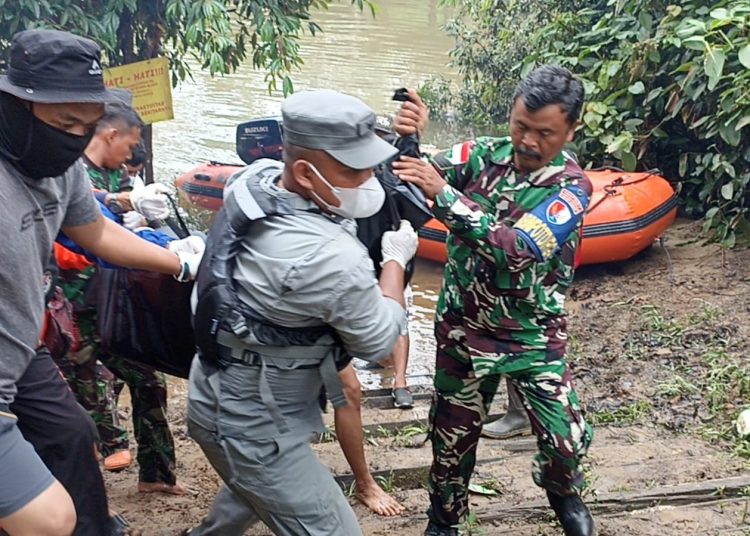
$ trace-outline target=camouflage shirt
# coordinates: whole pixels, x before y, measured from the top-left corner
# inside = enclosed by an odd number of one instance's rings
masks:
[[[128,190],[132,187],[126,168],[123,166],[117,169],[109,169],[98,166],[92,162],[89,158],[84,155],[82,159],[90,180],[93,189],[113,193],[117,193]]]
[[[576,162],[564,152],[555,157],[548,165],[530,174],[522,174],[513,166],[513,148],[509,138],[478,138],[466,158],[460,158],[461,145],[442,155],[455,164],[443,170],[448,184],[436,198],[433,210],[436,217],[448,227],[448,259],[436,313],[436,322],[444,322],[464,328],[477,375],[489,373],[499,356],[533,351],[564,350],[566,337],[565,327],[564,296],[573,278],[575,253],[579,242],[579,230],[571,233],[561,250],[547,262],[537,262],[532,253],[518,237],[511,226],[524,214],[568,184],[576,182],[591,196],[592,187]]]

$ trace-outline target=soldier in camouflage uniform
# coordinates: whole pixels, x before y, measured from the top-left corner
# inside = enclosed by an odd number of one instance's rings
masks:
[[[90,355],[89,359],[79,359],[82,363],[66,365],[67,378],[82,405],[90,411],[99,431],[104,457],[126,452],[129,458],[127,433],[119,424],[117,409],[117,396],[126,383],[131,392],[134,433],[138,444],[139,481],[138,490],[144,492],[159,491],[182,495],[187,491],[176,482],[174,442],[167,421],[167,387],[165,375],[146,365],[102,352],[98,347],[96,329],[96,311],[85,307],[83,295],[94,268],[90,267],[72,276],[68,273],[63,286],[69,299],[80,306],[77,315],[83,349],[79,354]],[[112,213],[122,215],[126,224],[130,213],[135,226],[145,224],[147,220],[139,213],[135,212],[130,193],[130,179],[123,164],[140,140],[142,124],[136,113],[129,106],[119,103],[107,106],[105,114],[98,124],[96,133],[82,158],[93,187],[97,192],[97,196]],[[105,457],[105,468],[120,469],[125,464],[117,460],[109,467]]]
[[[565,357],[567,337],[564,296],[573,279],[574,262],[580,231],[574,227],[553,244],[536,244],[550,253],[541,259],[518,232],[520,218],[571,186],[591,196],[591,185],[576,162],[562,150],[564,144],[572,140],[583,101],[583,85],[564,68],[545,66],[533,72],[518,85],[510,118],[510,138],[478,138],[466,158],[450,153],[433,164],[405,158],[393,165],[400,178],[418,185],[434,202],[434,215],[449,228],[448,259],[436,313],[437,350],[434,399],[431,410],[431,436],[434,458],[429,478],[430,508],[427,535],[456,535],[456,527],[468,514],[468,484],[474,468],[477,442],[501,375],[507,375],[520,392],[539,446],[532,472],[534,482],[545,490],[567,536],[590,536],[594,531],[593,519],[578,494],[585,480],[579,464],[592,439],[592,430],[584,420]],[[582,219],[585,202],[573,213]]]

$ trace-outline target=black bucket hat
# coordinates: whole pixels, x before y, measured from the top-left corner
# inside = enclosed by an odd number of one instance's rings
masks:
[[[105,87],[102,75],[103,71],[100,59],[100,47],[91,40],[65,32],[54,30],[27,30],[15,34],[12,39],[7,74],[0,77],[0,90],[31,102],[56,104],[63,103],[104,103],[118,101],[117,96]]]

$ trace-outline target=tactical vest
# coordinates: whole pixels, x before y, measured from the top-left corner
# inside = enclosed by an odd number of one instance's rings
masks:
[[[238,361],[248,365],[273,366],[274,361],[293,360],[302,366],[319,367],[330,399],[336,407],[345,404],[335,364],[348,359],[333,329],[328,325],[294,328],[274,324],[239,299],[233,276],[241,243],[250,232],[255,221],[272,216],[292,215],[296,210],[287,199],[271,195],[262,188],[261,183],[277,177],[283,169],[283,163],[268,159],[260,159],[235,174],[225,189],[223,206],[217,214],[206,239],[206,248],[196,279],[197,303],[193,320],[196,344],[202,357],[217,362]],[[273,415],[275,404],[269,392],[264,393],[261,384],[261,395]]]

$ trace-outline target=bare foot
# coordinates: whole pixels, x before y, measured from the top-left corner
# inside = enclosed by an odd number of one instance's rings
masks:
[[[388,517],[400,515],[405,511],[404,507],[388,494],[371,478],[369,483],[361,484],[357,481],[354,493],[355,497],[370,510],[379,515]]]
[[[145,493],[163,493],[181,496],[187,495],[190,493],[188,489],[183,486],[179,483],[175,483],[173,486],[162,482],[138,482],[138,492]]]

